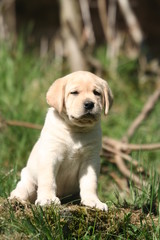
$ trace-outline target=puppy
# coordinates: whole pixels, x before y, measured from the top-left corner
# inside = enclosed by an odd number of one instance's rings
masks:
[[[106,116],[112,103],[112,93],[106,81],[89,72],[83,71],[77,71],[55,81],[48,90],[46,98],[48,103],[51,107],[49,108],[41,134],[30,155],[26,166],[21,173],[21,178],[16,187],[11,193],[10,198],[16,198],[22,201],[28,200],[33,203],[41,205],[52,204],[50,203],[60,204],[60,199],[72,194],[79,192],[82,204],[91,207],[95,207],[102,210],[107,211],[107,205],[99,200],[97,193],[97,180],[100,169],[100,162],[99,153],[101,149],[101,135],[100,118],[103,107]]]

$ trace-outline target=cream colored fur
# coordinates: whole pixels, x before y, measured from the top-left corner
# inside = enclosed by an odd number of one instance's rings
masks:
[[[106,81],[89,72],[82,71],[78,71],[59,79],[54,82],[48,91],[47,96],[47,101],[50,107],[46,116],[45,122],[39,138],[32,150],[26,166],[21,173],[21,178],[16,187],[11,193],[10,198],[16,198],[22,201],[28,200],[37,204],[43,205],[53,203],[60,204],[60,199],[74,193],[80,192],[81,202],[84,205],[97,208],[102,210],[107,211],[107,205],[99,200],[97,193],[97,180],[100,168],[100,161],[99,154],[101,147],[101,137],[100,116],[103,108],[106,115],[112,102],[112,94]],[[90,109],[86,110],[84,106],[87,102],[92,102],[94,106]]]

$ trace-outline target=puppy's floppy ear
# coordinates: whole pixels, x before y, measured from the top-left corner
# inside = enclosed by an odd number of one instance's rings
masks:
[[[104,110],[104,114],[107,115],[110,108],[111,108],[113,101],[113,96],[112,92],[107,83],[104,79],[103,81],[103,90],[104,96],[103,100]]]
[[[64,102],[65,89],[66,83],[67,81],[65,77],[63,78],[57,79],[50,87],[46,95],[46,99],[48,104],[52,107],[53,107],[60,113],[61,113],[63,108]]]

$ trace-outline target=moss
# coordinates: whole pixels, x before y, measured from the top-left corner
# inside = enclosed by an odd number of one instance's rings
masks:
[[[6,239],[2,236],[14,236],[15,239],[29,239],[33,237],[36,239],[71,239],[76,238],[82,239],[84,236],[89,238],[93,236],[103,239],[115,239],[118,234],[126,238],[131,237],[134,231],[140,232],[143,229],[148,232],[149,232],[154,224],[158,224],[158,219],[153,216],[146,215],[140,210],[134,210],[114,207],[110,208],[108,212],[104,212],[94,209],[77,205],[66,205],[58,206],[52,205],[41,208],[28,203],[24,204],[15,200],[10,201],[2,199],[0,199],[0,239]]]

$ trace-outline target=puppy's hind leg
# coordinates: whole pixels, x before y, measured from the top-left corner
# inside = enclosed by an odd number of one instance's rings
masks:
[[[21,177],[21,178],[16,187],[11,193],[9,199],[17,198],[19,200],[23,202],[27,201],[28,199],[32,204],[35,201],[36,197],[36,186],[33,182],[30,176],[26,167],[23,170],[22,168]]]

